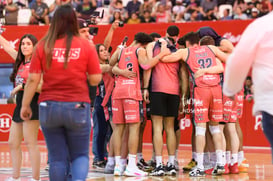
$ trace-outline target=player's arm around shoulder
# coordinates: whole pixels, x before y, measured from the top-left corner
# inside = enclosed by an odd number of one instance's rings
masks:
[[[177,62],[181,60],[186,61],[188,54],[188,49],[180,49],[175,52],[165,56],[162,58],[161,59],[162,62],[168,63]]]
[[[229,54],[227,54],[222,51],[217,47],[212,45],[208,45],[209,48],[213,51],[215,55],[220,61],[225,63],[227,61],[228,55]]]

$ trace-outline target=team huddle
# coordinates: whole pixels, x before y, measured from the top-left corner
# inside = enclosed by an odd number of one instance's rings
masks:
[[[189,164],[183,167],[184,172],[189,171],[189,176],[198,177],[207,174],[218,175],[232,173],[246,172],[248,166],[242,150],[242,133],[237,119],[242,115],[243,97],[243,91],[232,97],[225,97],[222,92],[224,65],[233,50],[233,46],[230,41],[220,36],[210,27],[202,27],[196,32],[190,32],[178,39],[180,29],[174,25],[167,27],[165,38],[156,33],[149,34],[141,32],[136,34],[131,45],[120,44],[111,57],[109,52],[112,39],[119,22],[115,20],[106,36],[103,44],[94,45],[90,37],[88,24],[83,20],[77,19],[73,8],[68,5],[62,5],[56,10],[47,34],[38,42],[32,34],[26,34],[21,38],[18,51],[11,47],[8,41],[0,34],[0,43],[8,54],[15,60],[14,69],[10,77],[15,86],[11,92],[12,96],[16,95],[16,105],[13,116],[9,137],[13,174],[7,181],[20,181],[20,170],[22,158],[21,144],[23,137],[28,147],[32,170],[32,181],[40,181],[40,155],[37,140],[39,125],[42,130],[45,138],[48,151],[49,177],[51,181],[80,180],[86,180],[89,169],[89,150],[91,127],[91,108],[93,108],[93,128],[92,151],[94,156],[93,167],[103,168],[105,172],[119,176],[130,176],[134,177],[147,176],[177,175],[179,168],[178,156],[179,152],[180,135],[179,120],[186,116],[191,118],[193,127],[192,134],[192,159]],[[142,139],[146,120],[152,120],[153,156],[150,161],[146,163],[142,154]],[[162,155],[163,151],[163,130],[166,134],[166,140],[168,155],[168,163],[163,163]],[[107,127],[111,127],[113,131],[107,140]],[[109,144],[109,150],[105,149]]]
[[[193,127],[192,150],[192,161],[182,169],[189,172],[190,177],[203,176],[207,174],[219,175],[223,174],[245,172],[248,166],[242,151],[239,147],[239,139],[237,135],[238,119],[242,114],[243,91],[234,97],[225,97],[222,92],[224,65],[233,49],[232,43],[228,40],[221,37],[210,27],[202,27],[196,32],[189,32],[178,40],[178,47],[176,44],[179,33],[179,28],[173,25],[168,27],[165,37],[156,36],[152,39],[147,33],[137,33],[132,44],[128,46],[119,46],[112,56],[109,63],[113,68],[112,72],[116,75],[112,95],[113,133],[109,144],[113,146],[113,154],[109,155],[105,169],[106,173],[113,173],[117,176],[150,176],[176,175],[179,169],[177,157],[180,137],[178,118],[187,114],[191,117]],[[142,137],[138,133],[143,134],[143,125],[148,116],[152,120],[153,132],[153,158],[147,164],[143,159],[139,142],[142,143]],[[163,131],[165,131],[168,154],[168,161],[165,166],[162,161],[163,139]],[[128,137],[128,144],[121,144],[124,134]],[[128,152],[124,151],[124,147],[128,147]]]

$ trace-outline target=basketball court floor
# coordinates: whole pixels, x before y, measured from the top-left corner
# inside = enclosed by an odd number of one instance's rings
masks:
[[[190,161],[191,157],[191,150],[190,146],[184,145],[180,145],[179,156],[179,168],[180,166],[179,174],[175,177],[171,176],[159,177],[145,177],[141,178],[133,177],[115,177],[109,174],[104,174],[92,168],[92,160],[93,156],[90,152],[90,168],[88,176],[87,181],[91,181],[95,180],[100,181],[140,181],[144,180],[151,181],[168,181],[179,180],[206,181],[235,181],[258,180],[262,180],[273,181],[273,166],[271,162],[271,154],[269,148],[257,148],[249,147],[245,148],[245,155],[250,165],[248,173],[233,174],[218,176],[214,176],[208,175],[205,177],[198,178],[196,177],[189,177],[187,173],[183,173],[182,168],[185,165]],[[11,176],[12,171],[11,166],[11,162],[8,144],[4,142],[0,144],[0,181],[4,181],[7,177]],[[22,144],[23,156],[23,160],[21,172],[21,181],[28,181],[31,177],[31,172],[29,159],[26,147]],[[45,169],[47,161],[47,151],[46,146],[44,142],[39,142],[41,154],[41,181],[48,181],[48,173]],[[146,143],[143,147],[143,154],[146,161],[150,159],[152,155],[152,145]],[[164,153],[163,160],[165,164],[168,158],[166,148],[164,148]]]

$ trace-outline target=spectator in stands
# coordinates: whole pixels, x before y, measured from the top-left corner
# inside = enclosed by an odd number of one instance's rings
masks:
[[[152,16],[151,18],[151,14],[150,11],[146,10],[145,10],[143,16],[140,16],[141,23],[151,23],[155,22],[155,20]]]
[[[139,24],[141,22],[140,18],[139,18],[137,13],[136,12],[132,12],[131,16],[130,17],[127,22],[127,24]]]
[[[224,9],[223,14],[223,18],[222,16],[221,20],[232,20],[233,19],[232,16],[228,15],[230,14],[230,9],[226,8],[228,9]]]
[[[85,20],[90,20],[90,16],[92,15],[95,10],[97,6],[96,0],[83,0],[82,3],[79,4],[76,8],[76,12],[77,16]]]
[[[192,13],[194,13],[196,11],[198,16],[199,12],[199,5],[196,0],[190,0],[190,1],[186,7],[184,18],[186,21],[190,21]],[[200,17],[196,18],[199,20],[200,20]]]
[[[49,25],[49,24],[48,7],[46,3],[42,2],[42,0],[35,0],[37,1],[33,3],[31,7],[32,16],[31,16],[30,20],[30,24],[38,24],[39,22],[44,23],[47,25]]]
[[[172,21],[171,18],[171,13],[170,15],[169,11],[166,10],[166,6],[164,4],[160,3],[157,7],[157,10],[150,15],[155,18],[157,23],[168,23]]]
[[[117,20],[122,21],[126,20],[122,17],[120,10],[119,12],[119,10],[115,10],[112,16],[111,16],[109,21],[110,23],[111,24]]]
[[[251,76],[247,76],[246,81],[245,79],[244,92],[244,98],[249,101],[251,101],[253,98],[253,87],[252,87],[253,85]]]
[[[4,9],[5,9],[5,24],[8,25],[16,25],[17,23],[18,10],[19,8],[17,4],[12,2],[14,1],[12,0],[7,0],[7,4]]]
[[[144,0],[143,4],[141,4],[139,10],[139,14],[140,16],[144,16],[144,13],[148,11],[148,12],[152,12],[152,4],[148,2],[150,1],[148,0]]]
[[[49,19],[51,20],[54,14],[57,9],[61,4],[62,2],[61,1],[63,0],[55,0],[53,4],[50,5],[49,10]]]
[[[255,7],[253,3],[252,2],[248,2],[246,8],[243,12],[244,13],[250,18],[251,18],[252,9]]]
[[[139,11],[139,10],[141,3],[137,0],[132,0],[128,2],[126,6],[126,10],[128,11],[129,16],[134,12],[138,13]]]
[[[239,7],[240,7],[243,12],[247,9],[247,5],[244,0],[235,0],[233,7],[233,12],[235,12],[238,6]]]
[[[115,12],[119,12],[121,17],[122,21],[128,18],[128,13],[126,9],[124,8],[121,0],[118,0],[114,1],[110,4],[109,11],[110,16],[111,14],[110,19],[110,23],[113,23],[114,22],[113,17],[117,16],[113,14],[115,14]]]
[[[259,17],[259,10],[255,7],[253,9],[252,7],[251,13],[250,19],[251,17],[251,19],[255,19]]]
[[[261,4],[262,6],[261,10],[263,14],[266,14],[270,12],[271,10],[272,12],[272,6],[270,0],[261,0]]]
[[[210,10],[218,11],[217,10],[217,0],[202,0],[200,6],[200,12],[205,16],[206,16],[205,14]]]
[[[232,18],[235,19],[244,20],[248,19],[247,15],[246,14],[242,12],[242,8],[241,7],[237,7],[235,13],[234,17]]]
[[[185,3],[183,3],[183,0],[176,0],[176,4],[173,8],[172,11],[173,19],[176,21],[174,22],[181,21],[181,19],[183,19],[185,11],[186,10]]]
[[[207,13],[206,11],[204,15],[203,14],[202,20],[217,20],[216,16],[214,14],[214,9],[209,9],[208,11],[207,9]]]

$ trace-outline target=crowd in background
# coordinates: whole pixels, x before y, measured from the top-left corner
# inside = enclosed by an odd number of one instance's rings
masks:
[[[90,19],[90,17],[96,11],[102,12],[104,9],[104,16],[98,23],[105,24],[111,23],[117,19],[129,24],[146,23],[154,23],[185,22],[209,20],[226,20],[239,19],[243,20],[248,19],[252,19],[263,16],[272,10],[272,6],[269,0],[0,0],[0,17],[5,18],[7,24],[17,24],[16,18],[20,9],[31,9],[31,16],[29,22],[31,24],[49,24],[52,17],[55,11],[60,4],[71,3],[78,17],[85,19]]]

